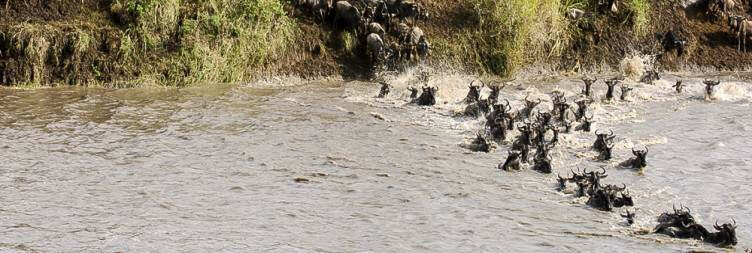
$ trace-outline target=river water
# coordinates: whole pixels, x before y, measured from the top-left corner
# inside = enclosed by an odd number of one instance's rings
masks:
[[[594,137],[592,133],[565,134],[553,154],[555,171],[565,174],[571,169],[607,167],[606,184],[626,184],[636,201],[637,224],[628,227],[617,211],[610,213],[588,208],[584,200],[556,191],[556,175],[545,175],[529,170],[513,173],[499,171],[496,166],[505,159],[508,145],[501,145],[490,153],[472,153],[460,146],[472,138],[483,122],[455,116],[472,78],[452,75],[432,78],[430,84],[439,86],[439,106],[428,108],[409,105],[405,88],[414,81],[409,73],[389,79],[395,87],[387,98],[377,99],[378,85],[359,82],[333,82],[281,85],[206,86],[181,89],[153,88],[125,89],[79,88],[71,87],[28,90],[0,89],[0,252],[543,252],[657,252],[723,249],[691,240],[678,240],[650,233],[657,216],[675,204],[688,206],[704,226],[737,219],[739,244],[732,252],[752,248],[752,189],[748,183],[752,176],[752,85],[725,75],[716,100],[705,101],[700,78],[681,77],[687,85],[684,94],[676,95],[671,87],[678,76],[669,76],[653,85],[637,84],[631,101],[594,104],[595,129],[613,129],[618,137],[612,162],[596,162],[596,153],[590,150]],[[537,80],[519,80],[501,92],[517,109],[526,95],[546,97],[553,90],[562,90],[573,100],[579,90],[580,81],[560,77]],[[630,156],[634,146],[649,146],[648,167],[641,173],[616,167]],[[605,85],[600,80],[593,88],[602,97]]]

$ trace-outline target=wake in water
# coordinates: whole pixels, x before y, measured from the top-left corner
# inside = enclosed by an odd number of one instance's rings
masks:
[[[497,165],[499,169],[511,171],[533,169],[545,173],[569,173],[567,177],[558,176],[559,190],[587,200],[580,202],[607,212],[619,207],[635,205],[626,185],[610,185],[602,182],[606,177],[605,168],[629,168],[649,177],[648,156],[651,146],[668,142],[664,136],[639,141],[624,137],[617,138],[613,131],[603,134],[608,127],[628,123],[641,123],[642,110],[648,110],[646,103],[674,101],[680,109],[694,100],[726,102],[749,104],[752,95],[743,82],[733,81],[710,81],[670,75],[662,77],[655,71],[646,71],[642,59],[635,57],[622,62],[622,74],[614,78],[600,76],[608,86],[606,93],[592,92],[592,85],[599,86],[596,80],[585,78],[582,90],[576,80],[563,79],[543,85],[527,80],[479,86],[478,81],[461,75],[435,77],[428,81],[419,81],[409,72],[392,78],[389,82],[398,90],[417,86],[438,87],[437,104],[430,108],[415,108],[435,112],[425,116],[443,118],[428,122],[447,122],[451,129],[471,138],[458,146],[477,152],[507,153],[507,158]],[[663,213],[661,217],[685,217],[675,219],[659,218],[655,232],[679,238],[692,238],[721,246],[732,246],[737,244],[735,233],[737,226],[735,222],[715,226],[716,232],[709,232],[685,211],[674,209],[673,213]],[[363,95],[349,94],[349,99],[374,105],[389,103],[399,107],[405,95],[397,92],[395,96],[379,100],[365,99]],[[604,171],[573,170],[573,164],[593,164]],[[620,215],[632,226],[639,212],[627,210]],[[613,153],[628,149],[634,157],[615,161]],[[595,128],[597,139],[594,144],[586,133]],[[530,106],[531,97],[541,105]],[[528,154],[535,149],[534,159],[528,159]],[[621,95],[617,98],[613,94],[619,91]],[[572,124],[579,124],[574,132]],[[568,187],[568,183],[575,184],[575,188]],[[591,147],[598,154],[591,154]]]

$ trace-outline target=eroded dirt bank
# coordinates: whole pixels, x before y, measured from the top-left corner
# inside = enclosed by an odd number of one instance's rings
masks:
[[[351,43],[330,19],[319,20],[305,11],[296,11],[289,1],[261,0],[227,1],[222,16],[228,19],[212,25],[213,16],[219,11],[209,9],[201,3],[169,1],[123,1],[101,0],[22,1],[0,0],[0,84],[9,86],[28,85],[86,85],[131,86],[147,83],[179,86],[205,82],[247,82],[263,76],[290,75],[311,78],[326,76],[342,76],[348,79],[365,79],[373,77],[364,46]],[[526,66],[541,64],[563,71],[598,70],[617,67],[621,60],[632,54],[655,55],[659,66],[664,69],[747,70],[752,60],[752,54],[737,51],[737,38],[730,32],[724,19],[706,16],[706,4],[702,1],[689,5],[679,0],[665,1],[652,0],[650,4],[647,30],[638,36],[630,23],[632,12],[600,13],[594,8],[585,8],[586,12],[596,13],[587,27],[572,21],[567,29],[572,37],[561,52],[540,58],[521,61]],[[479,7],[483,1],[418,0],[430,18],[415,23],[424,30],[431,43],[431,56],[424,64],[449,67],[471,73],[500,74],[491,67],[491,47],[484,41]],[[290,21],[284,36],[275,36],[284,29],[271,24],[254,48],[242,43],[243,35],[228,27],[265,19],[276,22],[280,20]],[[684,54],[664,50],[657,35],[662,35],[671,30],[687,41]],[[748,4],[741,4],[734,12],[745,16],[749,9]],[[253,7],[238,12],[233,4]],[[150,21],[153,16],[164,17],[164,21]],[[624,6],[626,1],[617,1],[618,6]]]

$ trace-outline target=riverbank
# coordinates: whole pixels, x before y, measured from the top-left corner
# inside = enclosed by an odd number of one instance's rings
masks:
[[[0,0],[0,84],[8,86],[35,86],[76,85],[122,87],[153,85],[186,86],[204,83],[231,83],[250,82],[264,77],[285,75],[311,79],[336,76],[346,79],[368,79],[373,77],[363,46],[353,45],[358,42],[336,30],[331,20],[322,21],[302,11],[296,11],[287,0],[247,0],[208,2],[102,0],[20,1]],[[424,30],[432,46],[430,58],[423,63],[438,69],[448,69],[474,74],[508,77],[527,67],[538,67],[558,71],[579,73],[618,69],[623,59],[636,55],[649,61],[646,65],[669,70],[700,69],[710,71],[729,71],[748,70],[752,60],[752,54],[737,51],[737,39],[730,34],[724,21],[707,16],[703,1],[688,5],[683,1],[616,0],[616,11],[605,10],[594,1],[516,0],[502,2],[487,0],[454,1],[446,0],[418,0],[430,17],[415,24]],[[663,35],[672,30],[687,42],[683,53],[666,51],[657,35]],[[589,13],[585,19],[573,20],[565,15],[574,8]],[[735,12],[745,13],[750,9],[745,6]]]

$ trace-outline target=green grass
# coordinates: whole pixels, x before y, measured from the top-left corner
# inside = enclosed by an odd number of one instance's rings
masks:
[[[474,7],[479,27],[478,32],[473,37],[480,42],[479,62],[491,73],[503,76],[508,76],[513,74],[524,65],[560,56],[563,51],[568,45],[571,38],[569,30],[570,23],[564,15],[567,6],[559,0],[507,0],[503,1],[489,0],[471,0]]]
[[[630,13],[632,20],[632,25],[633,31],[637,36],[641,36],[645,35],[649,31],[650,15],[650,0],[627,0],[625,4]]]
[[[159,56],[152,70],[144,69],[145,75],[154,77],[156,82],[168,85],[183,86],[199,83],[226,83],[250,81],[261,68],[284,55],[295,35],[296,23],[285,14],[281,0],[209,0],[205,1],[193,0],[147,0],[143,1],[121,0],[113,3],[110,9],[119,14],[126,23],[126,32],[121,44],[120,54],[128,60],[137,62],[155,55]]]

